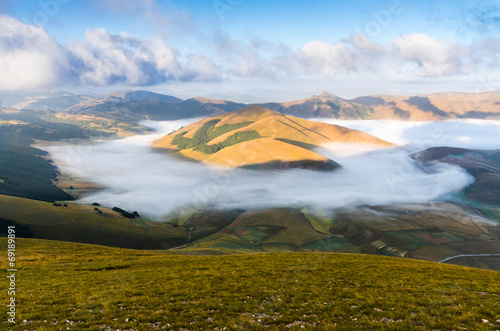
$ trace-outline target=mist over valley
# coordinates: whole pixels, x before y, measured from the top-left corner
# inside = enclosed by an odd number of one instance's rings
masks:
[[[295,169],[266,171],[225,168],[183,161],[153,149],[151,143],[157,138],[198,120],[188,120],[142,123],[158,131],[151,134],[135,136],[113,141],[95,141],[83,151],[76,162],[70,156],[78,152],[80,146],[62,145],[47,147],[52,157],[61,169],[83,179],[97,182],[106,188],[82,199],[81,203],[98,202],[110,207],[119,206],[132,210],[136,210],[157,220],[179,207],[194,205],[200,208],[260,208],[276,206],[292,206],[315,205],[325,208],[368,205],[386,205],[402,203],[425,203],[451,196],[473,182],[473,178],[462,168],[447,164],[422,165],[410,156],[414,152],[433,147],[444,146],[483,149],[500,149],[500,123],[493,121],[463,120],[436,122],[358,121],[322,120],[328,122],[363,131],[398,145],[393,148],[381,148],[377,146],[358,144],[327,144],[315,150],[319,154],[329,157],[341,164],[342,168],[329,172]]]

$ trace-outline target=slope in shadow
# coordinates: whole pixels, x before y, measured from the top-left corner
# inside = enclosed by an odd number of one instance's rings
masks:
[[[426,163],[434,161],[457,165],[463,168],[475,178],[475,182],[470,185],[464,190],[464,194],[470,199],[484,203],[496,205],[500,205],[500,150],[479,150],[458,148],[442,147],[435,147],[413,154],[412,157],[424,163]]]
[[[409,104],[416,106],[425,111],[434,113],[435,114],[441,117],[445,118],[449,115],[446,112],[440,109],[433,105],[427,97],[424,97],[414,96],[404,101]]]

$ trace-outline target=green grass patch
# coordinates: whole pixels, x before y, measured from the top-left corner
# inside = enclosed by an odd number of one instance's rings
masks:
[[[357,105],[359,106],[355,106],[356,111],[361,118],[364,119],[373,114],[374,110],[372,107],[361,105]]]
[[[12,330],[67,330],[131,329],[136,330],[166,329],[210,330],[226,328],[232,330],[292,329],[347,330],[366,330],[455,329],[494,330],[499,328],[498,315],[500,308],[500,273],[496,272],[406,259],[364,255],[320,253],[280,253],[203,256],[176,255],[34,239],[17,239],[16,244],[17,265],[16,290],[16,325],[11,325],[3,318],[0,328]],[[7,266],[6,259],[2,259],[0,275],[5,279]],[[7,292],[7,282],[1,282],[0,291]],[[7,240],[1,237],[0,244],[6,248]]]
[[[432,243],[416,236],[410,231],[390,231],[385,233],[385,237],[386,236],[392,237],[403,243],[401,247],[408,249],[414,249],[432,244]]]
[[[318,231],[326,234],[330,234],[329,229],[334,223],[331,219],[327,217],[323,211],[319,208],[310,206],[301,208],[301,211],[304,215],[310,222],[313,227]]]
[[[149,226],[144,220],[136,218],[134,218],[130,219],[131,222],[136,225],[141,226]]]
[[[313,243],[304,245],[303,247],[311,249],[315,251],[332,252],[340,252],[359,253],[361,252],[361,248],[348,242],[345,238],[340,237],[336,238],[335,237],[331,237]]]
[[[252,140],[257,139],[263,137],[256,131],[240,131],[228,137],[223,142],[211,145],[207,145],[205,144],[196,146],[194,149],[195,151],[199,151],[206,154],[212,154],[217,152],[227,147],[243,142]]]

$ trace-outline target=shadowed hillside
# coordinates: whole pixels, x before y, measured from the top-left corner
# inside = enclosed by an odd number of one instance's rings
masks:
[[[475,178],[475,182],[470,185],[464,190],[464,194],[469,198],[475,201],[495,205],[500,205],[500,150],[476,150],[459,148],[441,147],[436,147],[416,153],[412,156],[416,159],[424,163],[433,162],[442,162],[457,165],[465,169]]]

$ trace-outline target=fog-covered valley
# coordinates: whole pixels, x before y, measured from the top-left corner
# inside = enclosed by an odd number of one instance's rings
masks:
[[[411,153],[437,146],[448,146],[478,149],[500,149],[500,123],[495,121],[463,120],[436,122],[356,121],[323,120],[327,122],[363,131],[394,143],[400,147],[376,149],[372,146],[349,144],[334,144],[326,145],[315,151],[340,163],[343,167],[329,173],[298,169],[266,171],[221,168],[183,161],[151,148],[152,141],[197,119],[164,122],[146,122],[144,124],[158,131],[148,135],[140,135],[112,141],[94,141],[87,146],[69,145],[54,145],[47,148],[53,159],[61,170],[83,179],[93,181],[106,188],[79,200],[83,203],[97,202],[108,207],[118,206],[135,211],[159,221],[164,215],[182,206],[226,208],[249,208],[314,205],[324,208],[367,205],[387,205],[401,203],[423,203],[449,196],[473,182],[473,178],[464,170],[457,166],[440,163],[425,167],[410,157]]]

